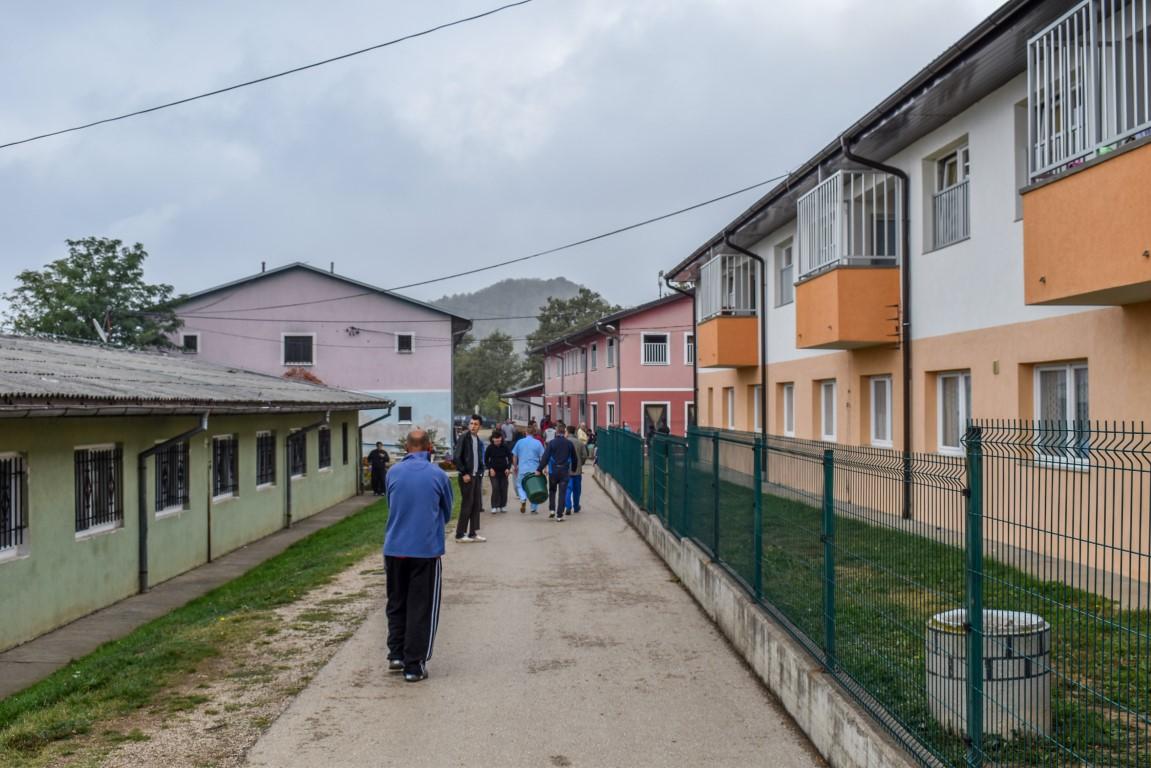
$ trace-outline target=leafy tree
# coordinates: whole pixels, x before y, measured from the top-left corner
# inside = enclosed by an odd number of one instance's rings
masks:
[[[618,311],[619,307],[608,303],[600,294],[585,287],[581,287],[576,295],[568,299],[549,297],[547,304],[540,308],[537,329],[528,336],[528,350],[532,349],[594,322],[604,316]],[[524,365],[524,378],[532,382],[542,381],[543,373],[543,355],[529,355]]]
[[[456,413],[472,413],[476,405],[480,406],[480,414],[487,418],[498,418],[503,415],[499,400],[499,393],[515,387],[519,383],[522,372],[520,358],[516,355],[511,337],[504,333],[496,331],[478,342],[470,335],[465,336],[457,347],[454,364],[454,409]]]
[[[25,270],[17,275],[18,286],[4,296],[10,306],[4,318],[15,332],[26,334],[47,334],[76,339],[100,340],[92,320],[102,325],[110,343],[133,346],[171,346],[166,336],[182,325],[173,312],[173,286],[165,284],[147,284],[143,278],[143,263],[148,255],[140,243],[125,248],[117,239],[89,237],[79,240],[67,240],[69,256],[46,265],[42,270]]]

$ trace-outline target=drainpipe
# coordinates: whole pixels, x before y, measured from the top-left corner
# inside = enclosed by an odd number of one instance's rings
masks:
[[[768,370],[767,353],[768,349],[767,334],[767,311],[766,280],[767,266],[764,259],[753,252],[738,245],[730,239],[734,231],[724,233],[723,242],[727,247],[758,262],[760,269],[759,298],[760,372],[761,383],[759,397],[760,423],[760,433],[763,449],[761,453],[765,462],[767,457],[768,427],[767,398],[768,378]]]
[[[290,445],[292,438],[298,436],[303,439],[306,434],[330,423],[330,411],[325,411],[323,419],[288,433],[285,439],[285,496],[284,529],[290,528],[292,524],[292,501],[291,484],[292,480],[291,469],[291,450]]]
[[[363,444],[363,432],[364,428],[390,417],[393,407],[389,405],[382,415],[367,422],[358,425],[357,432],[357,439],[359,447],[357,453],[362,455]],[[358,466],[357,477],[357,495],[363,495],[363,472],[362,458],[357,462]]]
[[[901,281],[900,336],[903,388],[902,408],[903,428],[903,441],[902,452],[904,477],[902,518],[911,519],[912,515],[911,455],[912,413],[911,387],[912,383],[911,267],[910,254],[910,192],[908,175],[901,169],[853,154],[850,149],[851,139],[845,133],[840,140],[844,159],[899,177],[902,183],[901,259],[899,264]]]
[[[669,276],[665,275],[664,280],[669,288],[688,297],[692,304],[692,318],[693,348],[698,354],[697,313],[697,305],[694,293],[673,284]],[[695,354],[693,357],[693,408],[698,420],[699,385],[698,380],[698,367]],[[689,428],[695,424],[685,423],[685,437]]]
[[[622,336],[614,326],[608,325],[602,325],[598,319],[595,323],[595,327],[597,331],[605,336],[615,340],[615,366],[616,370],[617,410],[616,415],[618,424],[622,425],[623,421],[622,416],[623,411],[622,406],[622,383],[621,379],[622,363]]]
[[[138,502],[138,537],[139,559],[138,589],[141,594],[149,590],[149,558],[148,543],[149,517],[147,507],[147,459],[163,450],[187,440],[196,435],[206,431],[208,426],[209,413],[205,412],[201,417],[199,425],[187,431],[155,445],[138,453],[137,460]],[[190,473],[186,480],[190,484],[191,478]]]

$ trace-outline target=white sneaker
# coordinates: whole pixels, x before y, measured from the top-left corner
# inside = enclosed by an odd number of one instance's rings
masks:
[[[474,534],[476,535],[471,536],[469,540],[473,542],[486,542],[487,540],[486,538],[478,534]]]
[[[473,540],[468,537],[456,537],[455,540],[458,543],[469,543]]]

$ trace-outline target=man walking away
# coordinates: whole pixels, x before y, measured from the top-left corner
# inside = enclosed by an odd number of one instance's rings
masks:
[[[403,672],[406,682],[418,682],[427,678],[426,662],[431,659],[439,613],[441,586],[441,558],[444,553],[444,529],[452,516],[453,494],[447,475],[436,465],[428,461],[430,441],[425,430],[413,430],[406,438],[407,455],[387,475],[387,493],[389,512],[383,549],[386,575],[388,634],[388,664],[390,672]]]
[[[468,430],[456,442],[453,453],[453,461],[458,471],[461,497],[461,509],[455,536],[456,542],[482,542],[487,540],[479,535],[480,517],[482,510],[482,483],[484,472],[483,444],[478,435],[482,422],[480,415],[474,415],[469,419]]]
[[[576,463],[571,473],[566,495],[566,511],[568,515],[580,512],[580,504],[582,492],[582,470],[589,457],[587,443],[579,438],[579,429],[573,425],[568,427],[568,438],[572,445],[576,459]]]
[[[490,438],[490,443],[485,452],[485,465],[491,480],[492,489],[491,500],[491,510],[493,514],[507,512],[508,487],[509,477],[512,466],[512,453],[501,430],[497,428],[492,431]]]
[[[549,513],[558,522],[563,522],[564,510],[570,473],[574,469],[575,455],[574,447],[568,439],[563,422],[558,422],[556,428],[557,436],[548,443],[541,461],[541,470],[547,468],[549,481]],[[557,509],[557,492],[559,505]]]
[[[516,429],[514,420],[509,417],[504,423],[501,428],[505,445],[509,446],[514,442]]]
[[[522,483],[525,477],[538,471],[545,449],[544,445],[537,439],[536,428],[535,424],[529,424],[527,428],[527,437],[517,441],[513,449],[513,473],[516,480],[516,489],[520,502],[520,508],[521,514],[526,512],[528,498]],[[531,506],[531,514],[537,514],[538,505],[533,502]]]
[[[390,457],[384,447],[382,442],[376,442],[374,450],[369,453],[368,458],[370,468],[372,488],[374,495],[381,496],[385,494],[385,477],[390,461]]]

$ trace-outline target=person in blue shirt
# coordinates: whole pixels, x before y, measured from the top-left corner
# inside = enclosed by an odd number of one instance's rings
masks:
[[[529,500],[523,486],[523,481],[526,476],[536,473],[539,469],[541,460],[545,450],[544,446],[536,437],[537,427],[529,423],[527,430],[527,437],[516,442],[513,448],[513,468],[516,479],[516,490],[521,502],[520,507],[520,512],[525,514]],[[538,514],[538,505],[532,502],[531,507],[531,514]]]
[[[389,672],[403,672],[406,682],[417,682],[427,678],[426,663],[431,659],[439,615],[442,571],[441,558],[444,553],[445,527],[451,518],[453,509],[453,492],[446,474],[438,465],[429,461],[431,442],[426,431],[417,429],[408,434],[405,446],[408,454],[387,473],[386,488],[389,510],[383,549],[387,589],[388,649]]]

